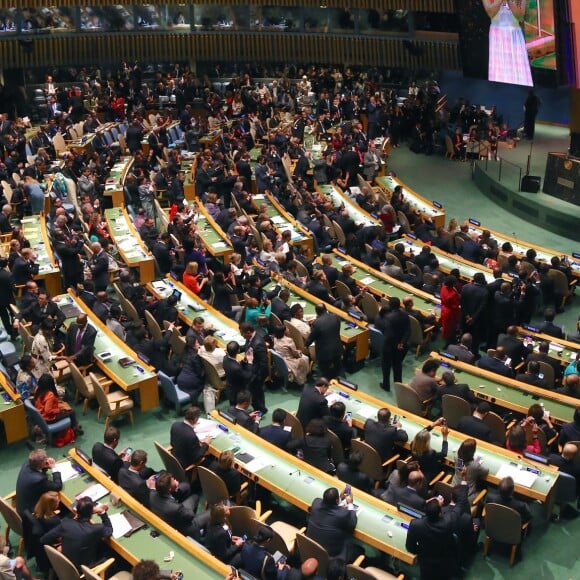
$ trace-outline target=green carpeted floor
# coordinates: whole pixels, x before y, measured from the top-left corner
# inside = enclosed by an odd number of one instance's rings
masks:
[[[460,220],[475,216],[487,227],[507,233],[514,233],[523,240],[532,240],[544,246],[568,252],[574,248],[570,240],[551,234],[510,215],[481,195],[471,180],[470,164],[448,161],[438,156],[428,157],[415,155],[404,147],[394,150],[388,166],[409,186],[426,197],[440,201],[446,209],[448,219],[454,217]],[[535,515],[531,534],[524,543],[523,560],[511,569],[506,555],[495,549],[488,560],[479,552],[467,576],[472,579],[517,578],[563,579],[580,577],[580,569],[574,539],[580,532],[580,519],[548,524],[542,515],[542,505],[535,504],[531,507]],[[121,447],[143,448],[149,452],[151,465],[157,468],[161,465],[152,443],[156,440],[167,445],[170,423],[176,419],[175,412],[169,409],[160,408],[147,414],[136,413],[133,428],[127,421],[117,423],[122,431]],[[539,125],[534,149],[533,172],[543,174],[547,151],[564,151],[567,146],[567,130]],[[0,449],[2,476],[0,480],[0,493],[4,495],[14,489],[17,473],[29,450],[29,444],[23,442]],[[394,397],[386,395],[378,386],[381,376],[379,360],[368,361],[363,370],[348,377],[362,390],[394,404]],[[77,445],[89,452],[94,442],[102,437],[103,425],[97,421],[95,409],[89,409],[87,416],[81,419],[86,434],[77,440]],[[291,391],[287,394],[267,393],[267,406],[272,410],[298,398],[299,393]],[[573,329],[579,311],[577,304],[572,303],[563,314],[558,316],[557,322]],[[404,380],[408,380],[425,358],[416,359],[409,353],[404,366]],[[522,146],[510,153],[511,162],[525,164],[528,152]],[[67,449],[52,449],[48,451],[57,459],[66,453]],[[292,519],[304,517],[290,512],[286,514]]]

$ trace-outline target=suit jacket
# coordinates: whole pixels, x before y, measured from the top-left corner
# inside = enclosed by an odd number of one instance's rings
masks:
[[[235,406],[231,406],[228,410],[228,414],[229,414],[235,418],[237,423],[247,429],[255,433],[259,433],[259,424],[255,420],[248,412],[243,409],[239,408]]]
[[[16,509],[19,514],[23,514],[26,509],[32,511],[39,498],[47,491],[62,491],[62,485],[61,474],[57,472],[52,473],[52,481],[48,479],[46,472],[32,469],[27,461],[22,467],[19,473],[16,484]]]
[[[374,486],[374,481],[366,474],[358,470],[356,471],[350,469],[348,463],[342,462],[337,467],[337,475],[340,480],[350,485],[358,490],[368,493],[372,493]]]
[[[562,375],[562,366],[558,360],[546,354],[537,352],[529,354],[526,359],[526,365],[531,361],[537,361],[544,362],[550,365],[554,370],[554,376],[556,381],[558,381]]]
[[[483,355],[477,364],[478,367],[503,376],[510,378],[514,378],[514,372],[510,367],[505,365],[504,362],[494,357],[491,357],[487,355]]]
[[[522,519],[522,523],[525,523],[531,520],[532,516],[529,506],[527,503],[512,496],[512,497],[504,500],[500,495],[498,490],[493,490],[488,493],[486,503],[496,503],[513,509],[519,513]]]
[[[497,342],[497,346],[500,346],[504,348],[508,357],[512,358],[511,367],[514,368],[530,354],[531,350],[524,346],[523,341],[514,336],[506,334],[499,334]]]
[[[397,503],[401,503],[412,508],[420,511],[424,511],[425,505],[425,499],[415,490],[407,486],[403,487],[399,487],[396,494],[396,499]]]
[[[246,385],[248,385],[253,374],[252,365],[246,362],[241,362],[227,355],[223,359],[223,365],[226,381],[226,388],[228,391],[231,401],[235,401],[235,397],[232,396]]]
[[[106,290],[109,282],[108,267],[109,269],[109,261],[104,251],[102,251],[98,254],[94,254],[90,259],[89,264],[96,290]]]
[[[288,321],[292,318],[289,306],[282,300],[278,297],[273,297],[271,304],[272,313],[274,313],[282,322],[286,320]]]
[[[12,274],[6,269],[0,269],[0,306],[7,306],[11,304],[15,304],[14,289],[14,282]]]
[[[446,394],[454,395],[463,399],[470,403],[472,405],[477,405],[478,400],[474,393],[470,389],[469,385],[457,383],[450,386],[443,385],[439,389],[440,398],[441,397]]]
[[[473,364],[475,356],[470,350],[459,344],[451,344],[444,350],[454,356],[460,361],[465,362],[469,364]]]
[[[276,425],[270,425],[265,427],[260,430],[260,436],[269,442],[281,449],[286,449],[288,444],[291,440],[292,436],[291,432],[284,429],[284,427]]]
[[[305,386],[302,392],[297,413],[297,417],[305,429],[312,419],[322,418],[329,413],[327,400],[314,386]]]
[[[327,361],[335,359],[342,356],[343,348],[340,336],[340,319],[334,313],[326,312],[315,320],[312,325],[310,334],[305,343],[306,347],[315,342],[317,359]]]
[[[138,472],[132,471],[127,467],[123,466],[119,471],[118,476],[118,484],[133,497],[138,501],[147,507],[149,506],[150,498],[150,491],[145,480],[141,476]]]
[[[329,506],[324,504],[321,498],[316,498],[311,507],[307,530],[307,536],[319,543],[325,548],[331,558],[341,558],[346,562],[350,561],[349,556],[349,549],[352,542],[352,535],[357,523],[357,516],[355,511],[340,507],[337,505]]]
[[[468,315],[473,319],[472,325],[475,326],[487,325],[486,314],[487,314],[489,299],[489,291],[485,286],[473,283],[464,286],[461,293],[461,307],[463,319]]]
[[[396,442],[406,442],[408,439],[408,434],[403,430],[387,424],[381,423],[372,419],[367,419],[364,428],[364,438],[365,442],[375,449],[383,462],[390,458],[394,452],[394,446]]]
[[[348,450],[351,445],[351,441],[354,435],[354,430],[344,421],[333,417],[327,414],[324,418],[325,423],[329,430],[333,431],[338,437],[341,443],[344,450]]]
[[[195,514],[191,509],[171,496],[160,495],[157,491],[153,490],[150,495],[150,500],[149,509],[158,516],[179,532],[185,535],[190,535],[198,531],[198,527],[194,524]]]
[[[225,530],[222,524],[216,524],[208,527],[206,535],[206,546],[212,554],[223,562],[228,563],[237,553],[241,549],[232,544],[232,535],[230,530]]]
[[[470,436],[490,443],[492,439],[492,431],[490,427],[480,419],[471,415],[460,418],[457,427],[458,430]]]
[[[60,524],[41,537],[40,541],[44,544],[54,544],[62,537],[62,553],[70,559],[78,569],[83,564],[90,567],[100,559],[99,549],[101,545],[100,540],[110,537],[114,531],[107,512],[100,515],[102,524],[92,524],[88,521],[68,518],[62,519]]]
[[[205,454],[208,448],[207,444],[200,442],[193,428],[183,421],[177,421],[171,426],[170,435],[170,442],[172,446],[172,452],[184,468],[200,460]]]
[[[125,464],[119,455],[112,449],[108,447],[102,442],[96,442],[92,449],[92,458],[94,463],[95,463],[107,473],[116,484],[118,481],[119,471]]]
[[[170,272],[172,265],[172,260],[169,246],[165,243],[161,241],[158,241],[153,244],[152,253],[156,260],[160,271],[164,274],[168,274]]]
[[[75,363],[77,366],[90,364],[93,360],[94,346],[97,334],[96,329],[91,325],[87,323],[84,329],[84,333],[82,336],[80,350],[76,351],[76,342],[77,334],[80,328],[76,322],[70,325],[67,331],[65,342],[65,350],[67,355],[75,357]]]
[[[252,348],[254,357],[251,367],[252,373],[252,377],[251,381],[254,386],[263,386],[263,381],[268,375],[268,350],[262,333],[257,331],[241,350],[246,351],[250,348]]]
[[[55,328],[59,328],[65,320],[65,316],[56,303],[49,301],[46,306],[46,310],[44,313],[37,301],[30,303],[26,309],[20,312],[20,317],[32,323],[33,327],[38,327],[43,320],[50,316],[54,320]]]
[[[556,338],[563,338],[563,332],[561,327],[549,321],[544,321],[539,327],[539,332],[543,333]]]

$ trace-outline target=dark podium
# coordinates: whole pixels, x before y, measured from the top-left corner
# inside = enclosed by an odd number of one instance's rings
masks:
[[[580,159],[572,157],[564,153],[549,153],[547,162],[543,188],[543,192],[573,204],[580,206]]]

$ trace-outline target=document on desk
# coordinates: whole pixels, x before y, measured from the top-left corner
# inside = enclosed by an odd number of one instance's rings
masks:
[[[70,461],[63,461],[56,464],[52,470],[52,472],[59,472],[61,475],[61,481],[65,482],[79,476],[79,472],[75,469]]]
[[[377,279],[371,276],[369,276],[362,278],[360,281],[362,284],[367,285],[374,283],[376,280]]]
[[[113,538],[117,539],[122,537],[130,531],[132,527],[131,525],[123,513],[118,513],[110,515],[110,520],[113,527]]]
[[[109,494],[109,490],[99,483],[94,483],[96,484],[91,485],[80,493],[75,496],[76,501],[83,497],[90,497],[94,503],[95,502]]]
[[[254,458],[254,459],[245,465],[245,468],[252,473],[255,473],[267,466],[266,462],[260,458]]]
[[[528,469],[519,470],[517,465],[507,464],[503,464],[496,475],[500,480],[508,476],[512,478],[516,484],[521,485],[528,488],[532,487],[538,476],[537,474],[527,470]]]
[[[359,408],[356,412],[358,415],[363,417],[367,419],[375,416],[377,412],[378,411],[374,408],[370,406],[365,405],[360,407]]]
[[[199,418],[195,426],[194,430],[199,439],[203,439],[207,437],[211,437],[214,438],[223,432],[219,428],[217,423],[213,421],[203,418]]]

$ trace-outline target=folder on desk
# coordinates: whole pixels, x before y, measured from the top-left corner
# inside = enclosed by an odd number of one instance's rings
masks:
[[[60,309],[64,315],[66,319],[75,317],[82,312],[81,311],[75,304],[64,304],[66,305],[60,307]]]
[[[126,509],[122,514],[127,520],[131,527],[124,535],[126,537],[130,536],[137,531],[145,527],[147,524],[143,521],[138,518]]]

